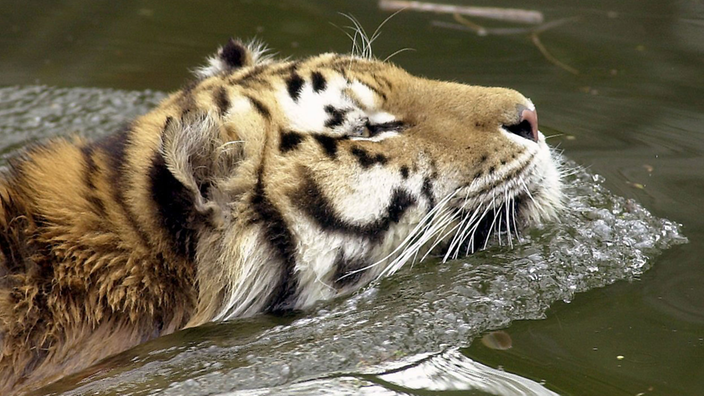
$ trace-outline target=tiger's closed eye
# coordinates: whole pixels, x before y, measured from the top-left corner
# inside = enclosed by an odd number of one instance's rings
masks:
[[[367,120],[364,123],[359,125],[354,128],[350,137],[365,138],[372,138],[384,132],[400,132],[404,130],[407,126],[401,121],[393,121],[382,123],[375,124]]]

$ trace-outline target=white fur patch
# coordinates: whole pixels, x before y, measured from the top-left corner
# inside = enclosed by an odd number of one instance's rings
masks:
[[[418,207],[412,207],[405,213],[400,222],[396,224],[384,236],[380,243],[371,243],[363,237],[358,237],[331,232],[323,232],[310,220],[302,216],[300,221],[292,224],[292,229],[299,242],[299,253],[296,269],[300,294],[296,305],[302,309],[310,307],[317,301],[334,298],[339,295],[343,295],[358,289],[359,284],[364,284],[380,276],[391,258],[387,255],[399,245],[422,216],[422,210]],[[356,262],[370,266],[357,269],[364,271],[364,277],[342,289],[335,289],[332,283],[339,279],[335,279],[335,262],[341,257],[350,262]],[[342,276],[352,276],[355,274],[342,274]]]
[[[391,122],[396,121],[396,117],[393,115],[387,112],[382,111],[378,111],[378,112],[371,113],[368,117],[370,122],[373,124],[382,124]]]
[[[373,109],[377,107],[377,96],[369,87],[362,83],[356,80],[355,80],[348,86],[354,93],[356,97],[361,103],[361,105],[368,109]]]
[[[311,84],[307,80],[301,88],[297,102],[292,99],[284,85],[277,93],[277,98],[292,130],[319,133],[329,130],[325,127],[325,122],[331,117],[325,110],[325,106],[332,106],[338,109],[353,109],[354,105],[351,100],[342,95],[342,89],[346,86],[346,81],[341,77],[337,77],[328,79],[326,89],[320,92],[315,92]]]
[[[387,132],[383,132],[375,136],[371,137],[351,137],[350,140],[359,141],[364,141],[379,142],[386,139],[400,136],[401,135],[397,132],[393,131],[389,131]]]
[[[326,89],[316,93],[310,82],[306,81],[300,89],[297,100],[292,99],[285,85],[277,91],[277,98],[292,130],[313,133],[331,133],[339,135],[351,135],[353,139],[377,142],[398,135],[395,131],[384,132],[372,138],[353,137],[356,129],[365,127],[366,123],[379,124],[395,121],[395,116],[387,112],[375,110],[376,97],[372,90],[365,85],[357,81],[349,83],[341,76],[336,75],[327,80]],[[339,126],[327,127],[326,122],[331,119],[331,113],[325,108],[332,108],[345,114]],[[346,90],[351,90],[354,95],[354,99],[345,94]]]
[[[365,224],[370,223],[383,216],[389,204],[389,199],[396,188],[401,185],[401,176],[387,167],[375,166],[358,174],[350,185],[352,189],[348,190],[339,190],[337,194],[328,198],[334,205],[339,217],[344,220],[354,224]]]
[[[228,115],[232,116],[240,114],[245,114],[251,112],[253,109],[251,101],[247,97],[238,96],[233,99],[228,110]]]

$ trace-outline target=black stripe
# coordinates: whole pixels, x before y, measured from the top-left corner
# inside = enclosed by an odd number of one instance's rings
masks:
[[[218,111],[221,116],[225,114],[229,110],[230,106],[230,101],[225,88],[221,86],[216,90],[214,91],[213,96],[214,101],[218,109]]]
[[[197,81],[191,81],[184,86],[181,91],[180,95],[178,99],[178,104],[184,112],[194,110],[196,109],[196,102],[193,93],[199,82]]]
[[[402,167],[401,165],[400,171],[401,175],[404,180],[408,178],[409,176],[409,170],[408,166],[404,165]]]
[[[10,301],[15,308],[24,306],[24,310],[35,314],[23,315],[23,325],[30,329],[35,327],[40,328],[45,325],[42,313],[49,312],[48,299],[62,292],[57,290],[56,278],[54,271],[60,261],[52,252],[53,246],[40,236],[41,228],[50,223],[40,214],[34,213],[26,206],[28,202],[18,192],[10,190],[7,185],[7,199],[0,194],[0,205],[5,218],[0,223],[0,251],[2,255],[0,262],[0,285],[3,291],[3,305]],[[25,342],[24,338],[20,338],[8,332],[4,334],[6,342]],[[27,294],[27,285],[30,282],[36,286],[30,298]],[[41,349],[49,345],[36,345]],[[23,301],[23,305],[18,305],[17,301]]]
[[[372,77],[374,80],[379,86],[386,85],[386,88],[390,90],[394,87],[393,86],[390,80],[383,76],[375,74],[377,73],[372,73]]]
[[[299,99],[303,86],[305,82],[299,74],[293,71],[290,76],[286,81],[288,93],[295,102]]]
[[[271,113],[270,111],[262,102],[255,98],[251,96],[246,95],[246,96],[250,101],[256,110],[262,115],[265,119],[270,120],[271,118]]]
[[[393,192],[388,207],[384,210],[385,214],[381,218],[366,224],[354,224],[340,218],[332,204],[325,196],[318,185],[313,179],[308,170],[303,175],[304,180],[299,190],[290,197],[293,203],[316,222],[323,231],[333,231],[363,237],[373,242],[377,242],[381,240],[392,224],[398,223],[405,212],[416,203],[415,199],[404,190],[398,189]]]
[[[195,204],[193,193],[177,180],[169,170],[161,153],[157,152],[154,156],[149,170],[150,190],[151,196],[157,206],[158,218],[162,226],[168,233],[178,254],[191,260],[195,259],[196,245],[196,222],[197,218],[194,208]]]
[[[125,173],[125,165],[127,161],[126,154],[126,149],[129,143],[132,127],[128,125],[114,134],[108,135],[96,141],[92,145],[94,150],[98,149],[105,155],[107,162],[110,184],[112,187],[112,197],[115,202],[121,209],[128,223],[145,245],[149,247],[149,239],[145,232],[141,229],[134,214],[127,205],[124,196],[124,192],[129,188]]]
[[[327,156],[331,159],[336,159],[338,144],[338,139],[325,135],[313,135],[313,136],[319,144]]]
[[[285,153],[290,151],[296,149],[299,144],[304,140],[304,136],[302,134],[295,132],[292,131],[288,132],[281,132],[281,138],[280,142],[279,149],[281,153]]]
[[[258,179],[251,204],[257,216],[252,221],[262,225],[267,240],[271,247],[279,256],[282,266],[280,274],[281,277],[275,289],[272,293],[265,309],[266,312],[277,314],[284,314],[294,309],[298,286],[298,280],[294,273],[296,261],[296,244],[295,239],[288,227],[285,220],[280,212],[266,196],[263,179],[263,171],[260,167]]]
[[[429,207],[429,210],[435,207],[436,202],[433,193],[433,187],[431,179],[428,177],[426,177],[423,182],[423,184],[421,192],[423,196],[427,199]]]
[[[93,194],[90,194],[86,196],[87,200],[95,210],[98,215],[102,218],[106,218],[107,214],[106,208],[104,203],[98,196]]]
[[[382,165],[386,164],[388,160],[386,156],[382,154],[378,154],[374,156],[370,155],[367,151],[359,147],[353,147],[351,150],[351,154],[355,156],[358,162],[362,167],[362,168],[366,169],[376,164],[380,164]]]
[[[240,86],[251,89],[252,91],[259,92],[272,89],[272,86],[270,81],[264,77],[256,77],[252,78],[238,82]]]
[[[13,281],[22,283],[15,278],[6,275],[18,273],[40,273],[43,266],[53,271],[53,265],[37,265],[36,259],[48,253],[37,254],[37,249],[46,249],[47,253],[51,247],[36,242],[36,227],[42,224],[33,224],[34,216],[28,216],[28,210],[24,204],[22,196],[16,199],[12,197],[19,194],[8,189],[6,198],[0,193],[0,213],[4,213],[4,218],[0,225],[0,252],[3,256],[0,262],[0,284],[5,290],[10,289]],[[18,284],[18,290],[22,286]]]
[[[99,170],[93,158],[94,147],[90,145],[81,147],[81,151],[85,165],[84,181],[88,189],[85,198],[91,205],[96,213],[103,219],[107,214],[105,204],[96,194],[96,187],[94,181],[94,179]]]
[[[369,136],[372,137],[377,135],[383,132],[400,132],[405,128],[405,124],[401,121],[391,121],[387,122],[378,124],[373,124],[369,122],[366,123],[366,126],[369,132]]]
[[[321,91],[325,90],[327,84],[326,80],[322,74],[322,73],[316,71],[312,73],[311,78],[313,86],[314,92],[318,93]]]
[[[84,181],[91,191],[96,189],[93,179],[94,175],[98,172],[98,168],[95,162],[93,157],[94,147],[91,145],[87,145],[80,148],[83,159],[86,167],[85,168]]]
[[[326,128],[333,128],[337,126],[342,125],[345,120],[345,116],[349,110],[347,109],[338,109],[331,105],[326,105],[324,109],[326,113],[331,116],[325,123]]]

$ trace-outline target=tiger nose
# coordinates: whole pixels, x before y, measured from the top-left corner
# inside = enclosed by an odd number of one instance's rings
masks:
[[[519,120],[517,124],[506,127],[510,132],[527,139],[537,142],[538,140],[538,118],[536,110],[532,110],[524,106],[520,105],[518,109],[519,115]]]
[[[529,123],[530,127],[531,136],[532,140],[537,142],[538,138],[538,116],[536,110],[525,109],[521,111],[519,123],[527,121]]]

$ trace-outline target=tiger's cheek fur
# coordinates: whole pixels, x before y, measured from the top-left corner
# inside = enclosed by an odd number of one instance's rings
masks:
[[[228,110],[225,123],[240,129],[246,151],[251,153],[244,165],[257,181],[249,181],[254,190],[246,204],[247,212],[232,215],[251,228],[252,238],[230,237],[225,245],[237,253],[225,252],[218,260],[232,266],[222,293],[229,295],[216,318],[227,318],[261,310],[275,311],[304,308],[316,301],[349,292],[386,271],[384,261],[391,260],[394,250],[443,197],[462,187],[477,195],[472,204],[490,205],[489,200],[496,200],[495,186],[506,185],[500,194],[515,194],[519,187],[511,181],[538,152],[548,152],[544,142],[526,143],[502,130],[503,125],[516,123],[518,106],[530,107],[532,103],[514,91],[497,88],[483,88],[426,80],[410,76],[399,69],[367,65],[370,74],[356,72],[353,66],[341,73],[331,70],[317,71],[295,63],[255,98],[248,98],[262,124],[257,125],[248,116],[238,117],[236,111]],[[354,129],[374,122],[404,124],[403,129],[361,139],[354,136]],[[248,141],[248,126],[267,132]],[[256,104],[262,97],[275,104],[264,111]],[[267,266],[260,268],[249,268],[247,263],[260,262],[265,255]],[[271,248],[269,253],[257,252],[252,241],[258,238],[261,248]],[[259,286],[249,285],[256,278]]]

